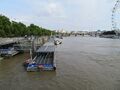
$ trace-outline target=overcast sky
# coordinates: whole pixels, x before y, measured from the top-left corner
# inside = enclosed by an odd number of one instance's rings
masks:
[[[33,23],[43,27],[55,30],[58,29],[62,29],[70,31],[72,30],[76,31],[85,30],[96,30],[100,29],[103,30],[107,29],[111,29],[111,15],[112,9],[116,1],[117,0],[0,0],[0,13],[5,15],[9,17],[9,18],[13,20],[20,21],[28,25],[31,23]]]

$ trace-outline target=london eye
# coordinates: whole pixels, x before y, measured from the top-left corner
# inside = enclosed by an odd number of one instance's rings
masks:
[[[120,0],[117,0],[113,8],[112,13],[112,30],[120,30]]]

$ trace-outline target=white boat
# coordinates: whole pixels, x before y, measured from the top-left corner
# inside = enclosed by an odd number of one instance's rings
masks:
[[[63,42],[59,39],[55,39],[54,42],[55,45],[63,44],[61,43]]]

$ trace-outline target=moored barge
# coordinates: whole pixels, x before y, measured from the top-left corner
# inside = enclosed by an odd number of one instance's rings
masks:
[[[51,71],[56,70],[56,63],[54,58],[55,54],[55,46],[51,44],[50,45],[50,41],[48,45],[48,43],[40,47],[36,52],[36,57],[35,55],[34,59],[30,59],[25,62],[24,65],[27,71]]]

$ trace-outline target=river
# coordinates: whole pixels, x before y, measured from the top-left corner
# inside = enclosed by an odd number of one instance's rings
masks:
[[[116,39],[95,38],[93,37],[67,37],[63,39],[63,44],[60,45],[56,47],[56,54],[55,52],[57,68],[56,72],[52,71],[53,72],[47,71],[49,72],[26,72],[21,64],[28,58],[28,54],[23,54],[17,55],[13,57],[5,59],[0,61],[0,90],[120,90],[120,40]]]

